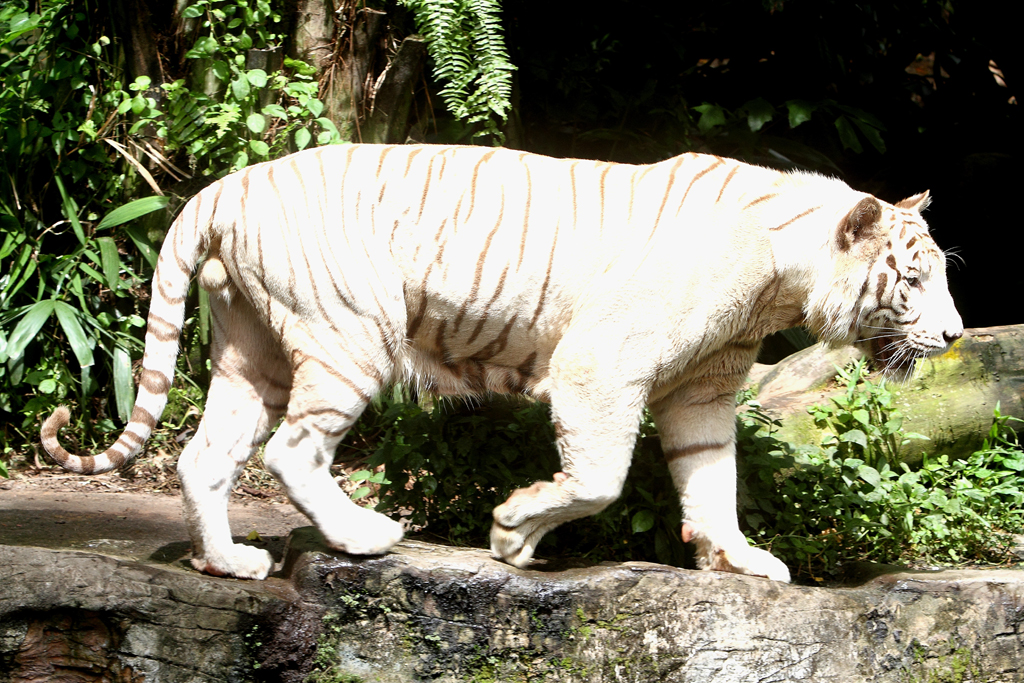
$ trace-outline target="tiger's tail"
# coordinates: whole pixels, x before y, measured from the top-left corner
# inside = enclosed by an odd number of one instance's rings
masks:
[[[174,374],[185,310],[185,304],[192,274],[208,246],[216,208],[223,183],[217,183],[202,191],[188,203],[173,223],[162,245],[153,278],[152,293],[138,393],[130,420],[118,440],[102,453],[94,456],[80,456],[71,454],[60,445],[57,438],[58,431],[70,422],[70,412],[65,406],[58,407],[42,425],[40,437],[44,449],[57,464],[72,472],[84,474],[99,474],[123,467],[133,460],[150,436],[166,405]]]

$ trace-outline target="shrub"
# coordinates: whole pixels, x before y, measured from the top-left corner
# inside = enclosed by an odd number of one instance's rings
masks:
[[[816,578],[838,576],[846,563],[861,560],[918,566],[938,564],[1003,563],[1012,560],[1012,534],[1024,531],[1024,477],[1024,457],[1008,419],[996,409],[992,426],[981,450],[963,460],[927,456],[918,471],[895,459],[900,417],[889,410],[893,400],[886,386],[868,381],[860,364],[839,373],[848,391],[828,406],[813,406],[809,412],[832,430],[819,446],[796,446],[778,440],[773,434],[780,424],[762,413],[758,404],[745,396],[746,410],[740,416],[740,439],[743,519],[750,539],[766,547],[801,574]]]

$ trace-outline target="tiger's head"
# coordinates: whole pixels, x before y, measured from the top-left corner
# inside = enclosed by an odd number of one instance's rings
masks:
[[[826,250],[830,255],[828,265],[818,272],[818,280],[810,300],[806,322],[819,338],[834,344],[853,343],[869,355],[888,377],[902,381],[912,376],[916,360],[943,352],[964,334],[964,326],[946,287],[946,259],[931,237],[921,213],[930,201],[927,192],[891,205],[866,195],[840,221]]]
[[[858,276],[865,274],[848,328],[855,344],[868,354],[887,376],[904,381],[912,375],[917,359],[942,353],[963,334],[963,324],[947,288],[945,257],[931,237],[920,212],[929,204],[928,191],[890,205],[869,196],[859,202],[840,225],[836,234],[836,249],[861,262]]]

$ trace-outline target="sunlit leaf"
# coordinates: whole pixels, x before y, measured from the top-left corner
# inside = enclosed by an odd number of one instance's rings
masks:
[[[118,226],[153,212],[166,208],[171,198],[164,196],[150,196],[131,201],[107,213],[97,226],[97,230]]]
[[[265,71],[261,69],[252,69],[246,72],[246,78],[253,87],[261,88],[266,86],[268,77]]]
[[[6,355],[8,359],[17,359],[21,358],[27,345],[33,340],[45,323],[54,309],[54,300],[46,299],[33,304],[21,319],[11,334],[7,344]]]
[[[92,349],[79,320],[77,311],[65,302],[55,300],[52,305],[63,330],[81,367],[85,368],[93,365],[94,361]]]
[[[245,77],[241,76],[231,81],[231,90],[236,100],[243,100],[247,97],[251,91],[249,82]]]
[[[115,400],[119,419],[124,423],[128,423],[134,404],[134,389],[130,355],[124,347],[119,344],[114,347],[112,360],[115,396]]]
[[[257,134],[262,133],[266,127],[266,120],[264,116],[257,113],[253,113],[248,116],[246,120],[246,124],[250,131]]]
[[[108,286],[112,292],[116,292],[119,287],[120,281],[119,275],[121,265],[116,243],[111,237],[100,237],[94,241],[99,245],[102,269],[107,281]]]

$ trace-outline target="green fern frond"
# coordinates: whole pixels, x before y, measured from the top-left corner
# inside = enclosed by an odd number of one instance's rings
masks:
[[[483,123],[483,128],[474,136],[493,135],[498,145],[505,140],[498,126],[506,121],[511,107],[512,82],[511,75],[516,67],[510,62],[504,40],[500,15],[501,9],[499,0],[401,0],[413,13],[417,28],[427,42],[428,52],[434,62],[434,78],[445,84],[440,94],[449,112],[470,124]]]

